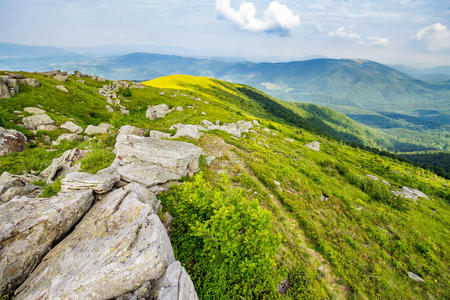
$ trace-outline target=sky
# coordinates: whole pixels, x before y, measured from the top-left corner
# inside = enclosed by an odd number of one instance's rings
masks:
[[[450,0],[410,0],[280,0],[276,1],[268,0],[122,0],[29,0],[25,2],[16,0],[1,0],[0,21],[1,34],[0,42],[63,47],[98,47],[136,51],[160,50],[159,52],[190,55],[236,57],[258,61],[284,61],[319,56],[338,58],[363,58],[391,64],[403,64],[419,67],[442,65],[450,65]]]

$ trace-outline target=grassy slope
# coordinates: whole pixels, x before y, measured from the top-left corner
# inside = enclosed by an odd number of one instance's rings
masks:
[[[226,170],[236,186],[241,186],[246,197],[256,199],[274,215],[276,230],[283,235],[283,243],[277,254],[277,271],[272,275],[279,283],[288,276],[293,284],[286,297],[294,299],[303,297],[316,298],[344,297],[396,299],[425,298],[432,295],[438,299],[449,298],[449,285],[449,188],[450,182],[426,170],[339,143],[332,139],[314,133],[268,111],[261,104],[242,92],[249,87],[209,79],[184,76],[167,77],[148,82],[145,89],[132,89],[132,96],[121,102],[131,111],[129,117],[106,113],[106,100],[97,94],[97,88],[104,83],[88,80],[85,85],[76,83],[75,78],[64,84],[71,92],[64,94],[55,89],[56,81],[43,75],[27,74],[40,80],[43,86],[39,88],[22,87],[22,92],[12,99],[0,101],[3,127],[13,127],[19,121],[12,111],[41,103],[46,111],[56,110],[51,115],[59,124],[71,116],[81,126],[107,121],[118,127],[125,124],[166,131],[175,123],[197,124],[204,120],[227,122],[258,119],[263,127],[270,128],[271,134],[260,129],[239,139],[220,132],[210,132],[197,141],[189,140],[209,150],[220,149],[225,155],[217,159],[210,168],[203,167],[207,180],[214,183],[218,180],[217,170]],[[39,171],[61,152],[46,152],[53,147],[44,142],[40,132],[36,137],[30,132],[26,132],[30,138],[38,137],[25,152],[0,158],[0,171]],[[408,209],[395,209],[375,196],[372,190],[383,192],[384,186],[376,186],[371,190],[361,185],[367,172],[387,180],[395,187],[407,186],[417,188],[430,195],[430,199],[421,199],[416,203],[408,201]],[[96,154],[84,163],[88,171],[94,171],[93,161],[107,157],[111,152],[114,139],[112,135],[98,138],[91,143],[85,142],[78,146],[96,148]],[[165,103],[173,107],[180,105],[186,110],[170,112],[165,118],[151,121],[145,118],[146,106]],[[315,140],[321,142],[321,152],[315,152],[302,145]],[[425,278],[425,283],[417,283],[406,277],[409,270]],[[75,147],[76,142],[59,147]],[[280,190],[273,180],[281,183]],[[30,164],[20,163],[26,158]],[[49,156],[40,157],[43,152]],[[186,265],[188,269],[196,266]]]

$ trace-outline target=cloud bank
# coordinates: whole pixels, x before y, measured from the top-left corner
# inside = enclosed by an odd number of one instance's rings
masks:
[[[300,17],[296,15],[286,6],[276,1],[271,2],[264,12],[262,18],[256,18],[256,8],[252,2],[244,2],[240,7],[238,11],[231,7],[231,0],[216,0],[216,10],[219,16],[232,22],[238,26],[242,30],[258,33],[261,32],[276,33],[282,35],[287,35],[292,30],[300,25]]]
[[[346,39],[353,40],[359,43],[360,45],[374,47],[386,47],[389,43],[389,38],[373,37],[362,38],[358,33],[346,31],[344,27],[339,27],[335,32],[331,32],[327,35],[331,37],[336,37]]]
[[[425,27],[421,29],[413,36],[412,41],[414,46],[419,49],[426,52],[437,52],[441,51],[450,50],[450,32],[446,26],[440,23],[436,23]]]

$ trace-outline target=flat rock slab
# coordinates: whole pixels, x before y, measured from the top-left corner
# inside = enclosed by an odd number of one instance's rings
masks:
[[[135,291],[147,281],[159,279],[164,275],[167,267],[174,261],[174,257],[169,238],[163,225],[151,207],[140,199],[139,194],[121,187],[106,195],[103,199],[96,203],[76,227],[73,232],[49,252],[40,264],[16,292],[16,299],[109,299],[118,297],[126,293]]]
[[[197,172],[199,168],[198,163],[198,159],[202,152],[202,149],[192,144],[183,142],[163,140],[162,139],[138,136],[132,135],[128,135],[116,140],[115,149],[116,157],[120,160],[131,162],[135,162],[137,160],[145,163],[148,165],[156,165],[166,169],[170,172],[183,176],[192,173]]]
[[[66,193],[60,193],[56,196],[49,198],[38,198],[16,197],[0,206],[0,295],[10,293],[22,283],[39,263],[41,259],[50,249],[53,243],[67,233],[72,226],[82,218],[91,206],[94,198],[91,190]]]
[[[115,174],[101,173],[103,174],[92,174],[80,172],[74,172],[68,174],[61,182],[61,190],[81,190],[90,189],[94,190],[97,194],[103,194],[111,190],[114,186],[120,179],[120,176]]]
[[[28,195],[35,192],[39,193],[39,187],[35,185],[31,184],[24,178],[19,175],[15,175],[5,172],[0,176],[0,204],[7,202],[16,196],[21,196]]]
[[[180,180],[181,176],[168,171],[161,167],[154,165],[148,166],[134,163],[130,163],[117,169],[118,173],[124,181],[129,182],[135,182],[143,185],[146,187],[151,187],[156,185],[165,183],[169,181]]]

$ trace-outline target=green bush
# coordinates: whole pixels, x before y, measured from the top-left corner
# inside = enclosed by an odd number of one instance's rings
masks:
[[[217,185],[213,186],[207,182],[202,174],[198,174],[192,182],[186,182],[163,197],[163,202],[173,216],[174,220],[171,238],[177,257],[187,269],[193,280],[200,298],[207,299],[235,299],[242,297],[247,299],[269,297],[275,297],[277,282],[275,269],[275,252],[280,244],[280,239],[273,229],[271,213],[260,207],[259,202],[245,198],[241,189],[233,188],[227,176],[223,175]]]
[[[131,97],[132,95],[131,89],[128,87],[126,88],[119,88],[118,93],[120,95],[124,97]]]

